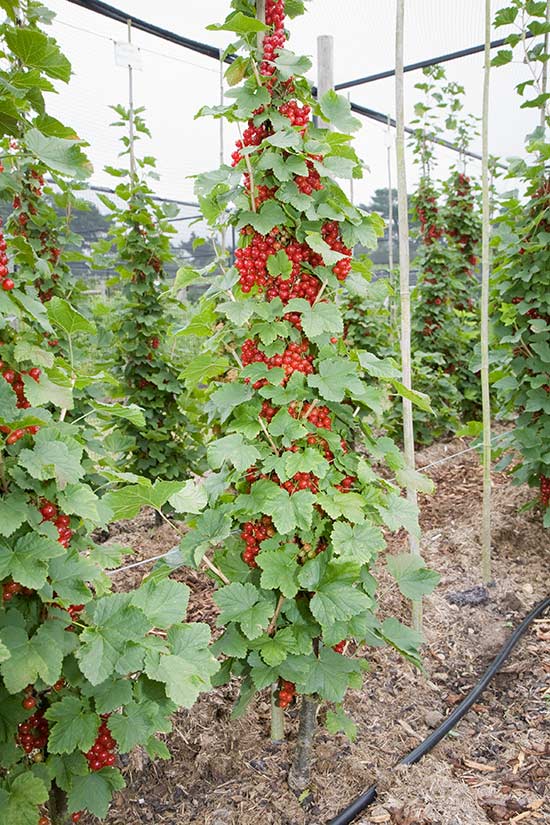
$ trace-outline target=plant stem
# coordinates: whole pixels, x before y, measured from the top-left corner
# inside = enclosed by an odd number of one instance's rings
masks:
[[[408,207],[405,153],[404,78],[403,55],[404,20],[404,0],[397,0],[396,33],[396,149],[397,171],[399,238],[400,297],[401,317],[401,337],[402,383],[407,389],[411,389],[411,332],[409,238]],[[415,470],[414,426],[411,400],[403,397],[403,427],[405,460],[408,468]],[[415,630],[422,630],[422,600],[412,602],[412,625]],[[418,536],[409,531],[409,547],[411,555],[420,556],[420,544]],[[416,491],[412,485],[407,484],[407,499],[415,508],[417,504]]]
[[[485,0],[485,57],[483,91],[482,130],[482,285],[481,308],[481,372],[483,435],[483,482],[481,570],[483,583],[491,581],[491,425],[491,411],[489,377],[489,298],[490,276],[490,223],[488,126],[490,82],[490,68],[491,4],[490,0]]]
[[[59,788],[55,782],[53,782],[50,791],[48,805],[49,815],[52,825],[66,825],[69,821],[69,814],[67,808],[67,797],[64,791]]]
[[[316,721],[318,702],[312,697],[303,695],[302,700],[298,734],[294,758],[288,776],[289,787],[296,793],[301,793],[309,787],[311,771],[312,748],[316,727]]]
[[[276,692],[278,688],[278,684],[274,683],[271,688],[271,741],[275,743],[283,742],[285,738],[284,710],[277,704],[277,699]]]

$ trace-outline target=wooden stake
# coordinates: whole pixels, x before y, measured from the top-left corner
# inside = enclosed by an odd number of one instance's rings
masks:
[[[396,33],[396,147],[398,204],[401,331],[402,382],[406,389],[411,389],[411,335],[409,238],[408,209],[405,151],[404,86],[403,54],[404,12],[405,0],[397,0]],[[403,397],[403,427],[405,462],[411,470],[415,470],[414,427],[411,401]],[[415,630],[422,630],[422,600],[412,602],[412,625]],[[409,546],[411,554],[420,556],[420,543],[417,536],[409,531]],[[417,506],[417,495],[413,486],[407,485],[407,499],[412,505]]]
[[[481,572],[483,582],[488,583],[492,577],[491,564],[491,408],[489,378],[489,301],[490,279],[490,210],[488,123],[489,111],[491,50],[490,46],[491,32],[491,0],[485,0],[485,56],[483,90],[482,129],[482,284],[481,307],[481,373],[483,436],[483,480]]]
[[[135,149],[134,118],[133,82],[133,71],[131,63],[128,64],[129,80],[129,146],[130,168],[130,172],[132,183],[135,181],[136,175]],[[132,26],[131,19],[127,19],[128,43],[131,44],[132,40]]]
[[[317,38],[318,79],[317,77],[317,100],[321,100],[326,93],[334,88],[334,39],[332,35],[322,35]],[[323,128],[330,128],[329,124],[323,123]]]

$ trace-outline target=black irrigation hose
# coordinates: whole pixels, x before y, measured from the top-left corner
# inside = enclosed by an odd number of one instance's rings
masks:
[[[405,73],[425,68],[468,56],[484,51],[486,45],[482,44],[443,55],[431,58],[411,64],[406,65],[403,70]],[[375,81],[392,77],[395,75],[395,68],[381,72],[338,84],[334,87],[337,91],[346,89],[369,83]],[[507,38],[495,40],[490,42],[490,48],[492,49],[507,45]],[[526,39],[536,36],[529,32],[525,32]]]
[[[452,713],[419,745],[400,760],[397,765],[411,765],[416,763],[444,738],[468,711],[497,673],[516,645],[529,627],[532,621],[550,607],[550,595],[536,605],[523,620],[503,646],[497,656],[471,691]],[[326,825],[349,825],[374,801],[377,795],[376,785],[372,785],[334,818],[329,821]]]

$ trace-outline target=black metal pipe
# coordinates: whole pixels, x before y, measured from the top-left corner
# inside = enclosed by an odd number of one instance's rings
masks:
[[[484,51],[486,45],[482,44],[421,61],[404,66],[404,72],[410,72],[469,56]],[[395,76],[395,69],[390,69],[372,75],[359,78],[334,85],[337,91],[362,85],[379,80],[389,78]],[[507,45],[507,40],[505,38],[496,40],[490,42],[490,48],[492,49]],[[529,32],[525,32],[525,38],[536,36]]]
[[[397,765],[411,765],[416,763],[439,743],[470,709],[493,678],[498,672],[503,664],[535,618],[539,616],[550,607],[550,595],[536,605],[517,627],[483,675],[466,697],[448,717],[422,742],[399,761]],[[377,794],[376,785],[372,785],[334,818],[329,821],[326,825],[350,825],[375,799]]]

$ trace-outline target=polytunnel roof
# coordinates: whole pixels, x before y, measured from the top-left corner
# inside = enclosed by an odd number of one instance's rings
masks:
[[[157,156],[160,178],[153,186],[162,197],[193,200],[192,173],[217,167],[220,155],[219,123],[209,118],[193,120],[199,106],[219,103],[219,68],[217,61],[134,29],[133,41],[140,49],[143,70],[134,72],[134,105],[146,107],[145,116],[153,137],[142,149]],[[115,66],[113,41],[127,39],[125,26],[65,0],[48,0],[48,6],[58,14],[51,29],[73,65],[74,76],[69,86],[49,101],[50,112],[74,126],[80,136],[91,143],[89,151],[94,167],[93,184],[113,185],[103,166],[116,163],[118,130],[108,127],[114,117],[108,105],[128,102],[128,70]],[[291,23],[290,49],[316,57],[317,35],[334,35],[336,84],[391,68],[394,64],[394,28],[396,0],[309,0],[307,14]],[[485,0],[406,0],[405,63],[411,63],[483,43]],[[155,0],[110,0],[115,7],[191,39],[223,47],[229,40],[227,33],[206,31],[207,24],[224,20],[230,0]],[[514,86],[528,77],[528,68],[519,63],[493,69],[491,84],[490,152],[501,157],[523,154],[524,137],[537,124],[534,110],[522,110]],[[387,159],[388,129],[380,123],[365,119],[357,137],[357,150],[370,169],[363,180],[355,183],[355,201],[368,202],[374,190],[388,185]],[[465,111],[481,115],[483,53],[446,63],[447,78],[465,85]],[[395,115],[393,78],[377,81],[348,90],[352,101],[391,116]],[[419,93],[413,88],[423,75],[418,71],[406,74],[406,120],[410,123]],[[438,173],[443,176],[457,157],[453,150],[437,147]],[[224,156],[228,161],[236,133],[226,126]],[[409,153],[408,182],[411,189],[418,174]],[[493,14],[508,3],[504,0],[493,0]],[[479,162],[471,160],[468,168],[473,172],[479,169]],[[491,37],[503,37],[508,31],[498,28]],[[479,153],[480,145],[477,139],[470,148]]]

